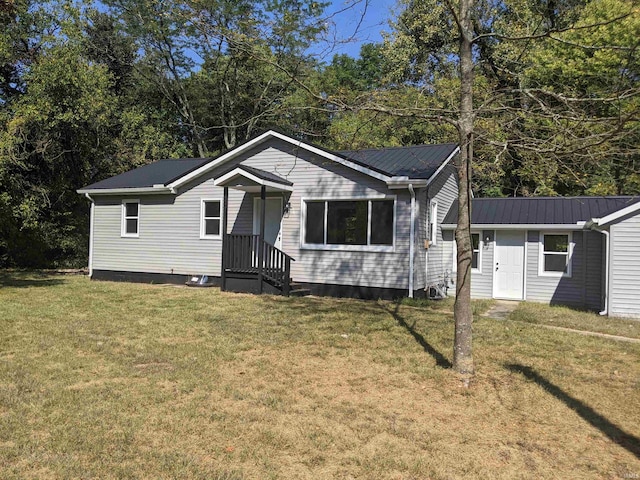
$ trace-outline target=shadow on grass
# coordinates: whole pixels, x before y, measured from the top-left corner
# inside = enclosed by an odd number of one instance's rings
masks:
[[[640,439],[626,432],[590,407],[567,393],[559,387],[548,380],[529,367],[517,364],[506,364],[505,366],[508,370],[521,374],[528,379],[536,383],[575,412],[586,421],[599,430],[610,439],[627,450],[638,458],[640,458]]]
[[[11,272],[2,272],[0,275],[0,287],[28,288],[31,287],[45,287],[63,284],[63,280],[52,278],[48,276],[31,273]]]
[[[403,316],[399,314],[400,302],[396,302],[393,310],[389,308],[385,305],[381,305],[381,308],[388,313],[392,315],[399,325],[406,329],[413,337],[419,345],[423,348],[425,352],[432,356],[435,360],[437,366],[448,369],[452,368],[452,363],[439,351],[430,344],[427,341],[420,333],[415,330],[415,322],[413,325],[409,325]]]

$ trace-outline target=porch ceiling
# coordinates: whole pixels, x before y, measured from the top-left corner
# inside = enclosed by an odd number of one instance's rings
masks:
[[[231,188],[248,192],[260,192],[263,185],[267,192],[280,192],[293,190],[293,183],[270,172],[251,167],[240,165],[217,178],[213,185]]]

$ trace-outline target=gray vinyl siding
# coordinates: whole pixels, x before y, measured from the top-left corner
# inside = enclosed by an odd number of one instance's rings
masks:
[[[602,267],[602,243],[601,234],[589,231],[573,231],[573,238],[574,246],[572,260],[572,270],[571,277],[552,277],[539,275],[540,231],[529,231],[527,237],[526,296],[525,300],[556,304],[562,304],[593,309],[601,309],[602,283],[603,274]]]
[[[611,250],[610,257],[609,315],[624,317],[640,317],[640,251],[637,246],[640,238],[640,215],[635,215],[611,226],[610,231]]]
[[[428,188],[428,197],[425,202],[425,208],[428,213],[429,207],[430,199],[436,200],[438,205],[437,234],[436,244],[430,246],[427,252],[428,259],[426,285],[432,285],[441,282],[445,276],[445,272],[451,273],[450,248],[445,243],[442,230],[440,226],[451,206],[457,199],[458,194],[457,177],[454,165],[448,164]],[[423,221],[428,222],[428,215],[425,215]],[[425,230],[425,234],[424,239],[427,239],[428,230]]]
[[[326,159],[317,157],[304,150],[293,151],[294,147],[282,141],[272,141],[267,148],[245,154],[245,158],[241,160],[243,164],[274,173],[292,182],[295,187],[289,199],[291,208],[288,216],[283,218],[282,235],[282,249],[296,260],[292,264],[292,277],[299,282],[355,285],[404,289],[408,288],[410,223],[410,196],[408,190],[389,190],[383,182]],[[340,199],[396,196],[396,220],[395,251],[391,253],[352,251],[310,250],[301,248],[301,211],[303,199]]]
[[[589,231],[573,231],[574,247],[572,261],[572,274],[571,278],[540,276],[538,271],[539,257],[539,245],[540,231],[529,231],[527,235],[526,256],[526,269],[525,300],[557,304],[563,304],[592,309],[602,308],[603,258],[603,244],[601,234]],[[474,231],[482,234],[481,272],[472,271],[471,284],[471,294],[473,298],[493,298],[493,288],[495,235],[493,230]],[[454,232],[448,229],[445,233],[445,251],[449,252],[445,261],[453,265],[454,249]],[[486,242],[488,236],[490,241]]]
[[[200,214],[202,198],[223,200],[222,190],[213,186],[213,181],[209,179],[183,195],[164,195],[128,197],[140,199],[139,214],[139,238],[121,237],[121,209],[122,197],[95,197],[94,228],[93,268],[99,270],[129,271],[134,272],[220,275],[221,239],[200,239]],[[238,207],[242,204],[239,192],[230,192],[230,217],[235,217]]]
[[[471,293],[474,298],[492,298],[493,294],[494,251],[494,231],[473,231],[471,232],[480,234],[481,248],[481,268],[479,272],[472,270]],[[485,242],[487,237],[489,237],[489,242]]]
[[[584,273],[585,281],[585,307],[596,310],[601,310],[604,306],[605,263],[605,244],[602,233],[591,231],[589,232],[583,232],[587,243],[586,249],[587,253],[586,256],[587,260],[586,269]]]
[[[427,227],[427,214],[428,210],[427,195],[427,190],[423,188],[416,192],[416,232],[414,264],[415,266],[414,270],[415,272],[414,282],[416,290],[423,289],[426,287],[426,257],[424,243],[428,236]]]
[[[493,231],[484,232],[473,230],[472,233],[479,233],[481,236],[481,246],[480,267],[479,271],[472,270],[471,279],[471,294],[472,298],[492,298],[493,294],[493,258],[494,252]],[[451,278],[455,285],[455,273],[456,269],[454,261],[455,251],[454,230],[446,230],[444,233],[444,243],[446,255],[445,260],[451,267]],[[491,238],[489,242],[484,241],[487,235]],[[451,294],[455,294],[455,288],[450,289]]]
[[[227,163],[181,189],[178,195],[132,196],[140,199],[140,238],[121,238],[121,197],[96,197],[94,225],[93,269],[104,270],[162,273],[220,275],[221,240],[200,239],[200,203],[202,198],[223,198],[223,189],[213,185],[214,178],[238,163],[269,171],[294,183],[294,193],[284,195],[291,208],[282,221],[282,249],[296,260],[292,264],[292,278],[298,282],[320,283],[408,289],[408,263],[410,224],[410,196],[407,190],[389,190],[383,182],[315,155],[279,140],[272,140]],[[339,199],[372,197],[379,198],[396,196],[396,219],[395,248],[393,252],[336,251],[301,249],[301,215],[302,199]],[[228,230],[233,233],[251,233],[253,224],[253,195],[229,188]]]

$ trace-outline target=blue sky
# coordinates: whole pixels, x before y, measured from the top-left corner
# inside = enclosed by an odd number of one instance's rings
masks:
[[[326,11],[335,25],[336,35],[340,43],[330,50],[321,48],[318,52],[326,62],[330,61],[334,54],[343,53],[355,57],[359,56],[360,44],[378,42],[382,40],[381,31],[389,31],[388,23],[395,5],[395,0],[368,0],[368,6],[365,0],[332,0]],[[363,18],[362,23],[358,26],[361,18]]]

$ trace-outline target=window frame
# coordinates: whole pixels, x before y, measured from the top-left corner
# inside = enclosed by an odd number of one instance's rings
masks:
[[[140,206],[140,199],[122,199],[121,214],[121,237],[126,238],[139,238],[140,234],[140,219],[141,215]],[[131,233],[127,232],[127,220],[136,218],[137,222],[137,226],[136,233]],[[126,208],[127,204],[137,204],[138,206],[137,216],[127,216]]]
[[[482,235],[482,232],[476,231],[470,231],[471,235],[478,235],[479,239],[478,246],[478,268],[471,268],[471,272],[481,274],[482,272],[482,261],[484,242]],[[454,238],[452,242],[453,251],[452,260],[453,272],[457,272],[457,244],[454,234]],[[473,252],[473,244],[472,242],[472,254]]]
[[[438,201],[434,199],[429,200],[428,220],[427,227],[427,231],[429,238],[430,245],[437,245],[437,241],[438,231],[437,232],[438,224],[438,218],[437,220],[438,212]]]
[[[325,197],[306,197],[301,199],[300,232],[300,250],[349,251],[384,252],[395,252],[396,242],[397,220],[397,196],[368,196],[366,197],[333,197],[329,198]],[[328,209],[327,202],[347,202],[350,201],[367,201],[367,245],[327,244]],[[371,245],[371,214],[373,201],[393,201],[392,245]],[[325,202],[324,215],[324,224],[323,228],[324,236],[324,244],[311,244],[305,243],[306,233],[307,202]]]
[[[573,248],[574,250],[573,232],[569,231],[542,231],[539,233],[538,248],[539,252],[538,257],[538,276],[545,277],[568,278],[572,278]],[[567,252],[544,252],[544,239],[545,235],[567,235]],[[544,258],[546,254],[553,255],[562,255],[567,257],[567,272],[545,271]]]
[[[218,240],[222,239],[223,219],[224,212],[223,207],[223,199],[218,197],[219,198],[201,198],[200,226],[200,239],[207,240]],[[218,202],[220,205],[219,217],[205,217],[206,210],[204,204],[208,202]],[[215,235],[211,234],[207,235],[206,232],[206,219],[218,219],[220,223],[219,234]]]

